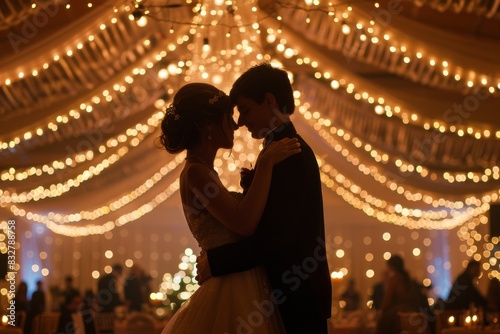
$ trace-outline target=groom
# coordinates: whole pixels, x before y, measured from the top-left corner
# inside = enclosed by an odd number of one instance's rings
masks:
[[[327,320],[331,314],[331,286],[325,246],[324,223],[321,184],[318,167],[313,151],[297,133],[289,117],[294,111],[293,91],[286,72],[265,63],[250,68],[234,83],[230,95],[240,113],[238,125],[247,127],[254,139],[264,139],[264,151],[269,143],[287,137],[296,137],[301,145],[301,152],[286,159],[274,167],[269,195],[265,210],[254,235],[239,242],[208,250],[205,257],[201,255],[198,268],[201,283],[211,276],[220,276],[249,269],[261,265],[265,267],[271,283],[270,299],[277,305],[287,333],[303,334],[308,333],[327,333]]]

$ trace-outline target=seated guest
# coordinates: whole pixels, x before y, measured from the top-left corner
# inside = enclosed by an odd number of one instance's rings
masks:
[[[79,311],[79,309],[82,305],[82,299],[79,293],[75,291],[66,295],[65,303],[62,307],[60,316],[59,321],[57,333],[60,334],[84,334],[86,333],[82,315]]]
[[[475,283],[475,279],[479,277],[481,272],[479,261],[471,260],[464,271],[460,274],[454,282],[445,305],[445,308],[449,310],[462,310],[469,309],[473,305],[476,307],[484,307],[488,304],[486,298],[482,296]]]

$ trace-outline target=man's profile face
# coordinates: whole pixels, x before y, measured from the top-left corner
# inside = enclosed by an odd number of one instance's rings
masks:
[[[273,113],[266,100],[259,104],[253,100],[243,96],[239,96],[237,99],[236,105],[240,114],[238,118],[238,126],[246,126],[254,139],[263,139],[269,131],[272,130],[271,118],[273,117]]]

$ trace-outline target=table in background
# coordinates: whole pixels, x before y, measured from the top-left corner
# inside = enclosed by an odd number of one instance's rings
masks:
[[[139,326],[139,328],[135,327],[135,329],[131,331],[130,324],[126,319],[124,320],[115,320],[114,325],[114,334],[129,334],[132,332],[135,334],[160,334],[166,325],[168,321],[160,321],[156,319],[151,319],[151,323],[153,324],[154,330],[143,330]],[[140,333],[136,332],[140,329]],[[151,318],[153,317],[148,317]]]
[[[21,328],[10,326],[1,326],[0,329],[0,334],[23,334],[23,330]]]
[[[452,327],[450,328],[442,329],[441,334],[494,334],[500,334],[500,328],[494,328],[496,329],[486,327],[485,329],[477,328]]]
[[[328,332],[334,334],[375,334],[376,324],[375,322],[366,323],[354,322],[336,322],[330,319],[328,326]]]

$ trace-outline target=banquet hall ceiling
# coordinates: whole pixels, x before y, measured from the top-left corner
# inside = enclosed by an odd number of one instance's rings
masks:
[[[500,136],[500,66],[497,59],[500,52],[500,19],[499,2],[455,1],[333,1],[329,7],[325,1],[225,1],[142,1],[148,22],[143,28],[128,17],[134,10],[134,1],[50,1],[8,0],[0,4],[0,136],[1,210],[29,220],[58,225],[56,220],[44,216],[92,210],[106,202],[106,209],[87,220],[68,218],[71,226],[100,225],[121,219],[126,222],[138,219],[168,200],[151,196],[148,191],[156,184],[175,193],[175,180],[182,155],[176,159],[153,145],[161,115],[155,103],[162,98],[167,104],[175,90],[188,80],[212,80],[226,90],[242,70],[263,60],[277,60],[293,75],[295,88],[300,94],[294,122],[316,152],[322,168],[327,198],[337,198],[327,205],[354,207],[379,220],[407,226],[408,215],[393,207],[434,210],[436,215],[418,213],[412,216],[412,221],[423,221],[411,227],[451,228],[486,212],[485,204],[496,202],[499,194]],[[219,10],[210,21],[200,21],[202,10],[211,8]],[[252,144],[242,129],[244,150],[255,152],[259,144]],[[221,175],[228,184],[237,184],[237,174]],[[200,51],[208,42],[213,58]],[[454,209],[458,211],[456,220],[451,219]],[[237,157],[236,165],[247,163]],[[116,204],[117,209],[109,210],[111,202]],[[236,52],[219,53],[225,48]]]

